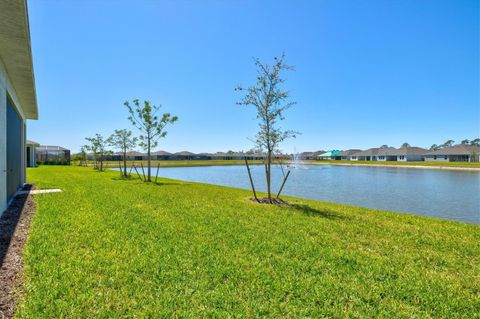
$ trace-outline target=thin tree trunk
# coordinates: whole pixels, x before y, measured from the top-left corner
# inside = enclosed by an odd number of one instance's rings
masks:
[[[255,200],[258,202],[258,200],[255,189],[253,181],[250,170],[248,162],[246,156],[245,158],[244,157],[245,161],[245,162],[247,169],[251,185]]]
[[[145,173],[143,163],[141,162],[142,173],[143,175],[143,180],[146,181]]]
[[[160,167],[160,163],[159,161],[157,168],[157,170],[155,178],[155,185],[157,182],[157,180],[159,172]]]
[[[135,170],[137,174],[137,175],[142,182],[142,178],[139,173],[135,165],[133,167]]]
[[[269,149],[267,157],[267,164],[268,168],[267,173],[267,190],[269,202],[272,203],[271,190],[271,152]]]
[[[126,155],[126,149],[125,147],[123,154],[124,170],[124,176],[126,177],[128,176],[127,173]]]
[[[148,169],[147,167],[148,182],[151,182],[151,156],[150,141],[150,137],[148,137],[148,141],[147,156],[147,161]]]
[[[282,191],[287,180],[289,176],[291,171],[289,170],[285,176],[282,184],[278,193],[276,197],[278,199]]]

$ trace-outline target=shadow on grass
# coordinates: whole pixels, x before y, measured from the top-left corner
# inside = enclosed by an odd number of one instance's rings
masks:
[[[300,212],[308,216],[320,217],[330,219],[347,219],[347,217],[343,215],[340,215],[332,211],[328,210],[322,210],[314,208],[308,205],[302,204],[290,204],[288,207],[295,210]]]
[[[155,182],[153,181],[150,183],[145,182],[147,184],[158,186],[169,186],[176,185],[174,186],[188,185],[188,183],[184,182],[179,182],[171,181],[165,182],[167,181],[159,181]],[[131,175],[133,176],[127,177],[119,177],[121,176],[115,177],[110,178],[115,181],[139,181],[144,182],[143,177],[142,179],[137,176]]]

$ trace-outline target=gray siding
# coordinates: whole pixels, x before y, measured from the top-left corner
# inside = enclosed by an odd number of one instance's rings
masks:
[[[11,198],[22,184],[22,171],[23,167],[22,162],[22,145],[24,145],[22,140],[23,122],[20,116],[8,98],[7,101],[7,176],[7,199]]]

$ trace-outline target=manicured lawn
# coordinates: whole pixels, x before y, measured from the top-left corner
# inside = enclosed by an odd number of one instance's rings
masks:
[[[26,266],[24,299],[17,313],[18,317],[67,318],[247,318],[251,317],[292,318],[348,317],[355,318],[479,318],[480,305],[480,226],[312,201],[290,199],[296,206],[284,207],[261,205],[248,201],[249,191],[162,179],[160,185],[148,185],[136,180],[120,180],[118,172],[95,172],[90,168],[46,166],[28,170],[28,179],[40,188],[63,188],[63,193],[37,195],[38,211],[34,219],[24,258]]]

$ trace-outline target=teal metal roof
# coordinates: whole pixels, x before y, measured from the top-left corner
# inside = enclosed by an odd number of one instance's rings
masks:
[[[333,151],[329,151],[319,155],[317,156],[321,157],[328,157],[337,155],[341,153],[341,151],[339,150],[331,150]]]

